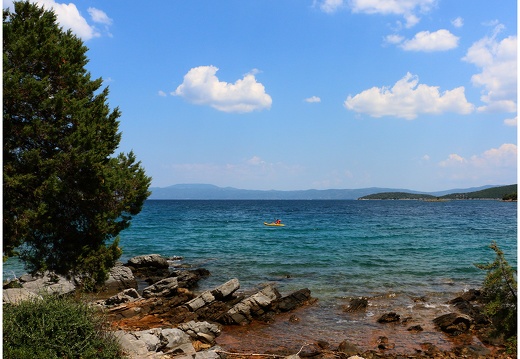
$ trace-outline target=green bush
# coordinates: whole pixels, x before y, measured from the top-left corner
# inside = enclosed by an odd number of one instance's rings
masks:
[[[494,261],[485,265],[479,264],[476,265],[479,269],[486,270],[487,274],[482,287],[482,301],[485,306],[485,312],[491,320],[494,326],[494,336],[505,339],[506,343],[509,343],[508,347],[513,350],[516,349],[517,333],[517,289],[516,272],[509,264],[505,258],[503,253],[494,241],[489,247],[496,253],[496,257]]]
[[[24,301],[17,305],[3,305],[3,352],[4,358],[15,359],[38,358],[42,359],[75,358],[87,359],[92,358],[106,359],[125,358],[113,335],[109,332],[103,323],[102,319],[88,303],[69,298],[62,298],[55,296],[47,296],[43,300],[39,299]]]

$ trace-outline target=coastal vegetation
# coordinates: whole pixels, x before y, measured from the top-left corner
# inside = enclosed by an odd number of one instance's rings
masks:
[[[495,337],[501,337],[507,341],[509,350],[516,352],[517,342],[517,287],[516,272],[505,259],[504,254],[494,241],[489,247],[496,253],[496,257],[493,262],[486,264],[476,264],[477,268],[488,271],[482,286],[482,301],[484,305],[485,312],[492,322],[494,326],[493,330],[491,334]]]
[[[516,200],[517,185],[515,183],[514,185],[500,186],[490,188],[482,190],[464,193],[459,192],[440,196],[434,196],[429,194],[402,192],[385,192],[372,194],[358,198],[361,200],[422,200],[431,201],[440,200],[438,201],[465,199],[469,200],[486,199]]]
[[[79,38],[59,26],[54,13],[29,2],[14,2],[14,11],[7,8],[3,12],[3,127],[4,141],[3,164],[3,257],[18,256],[30,272],[51,271],[60,274],[82,277],[86,286],[91,287],[104,281],[110,268],[121,255],[121,250],[118,246],[118,234],[129,225],[131,217],[139,213],[149,193],[148,189],[151,181],[132,152],[114,155],[121,138],[118,119],[121,114],[118,108],[111,110],[107,102],[109,88],[101,88],[103,79],[93,79],[85,67],[88,61],[86,54],[87,49]]]
[[[24,301],[16,305],[3,305],[3,358],[16,359],[39,358],[44,359],[65,358],[104,359],[124,358],[116,340],[110,333],[103,318],[85,301],[53,295],[47,295],[44,299],[38,298]]]

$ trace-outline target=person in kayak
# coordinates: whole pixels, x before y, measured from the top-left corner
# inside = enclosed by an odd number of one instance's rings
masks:
[[[277,224],[281,224],[281,220],[279,219],[278,219],[274,222]]]

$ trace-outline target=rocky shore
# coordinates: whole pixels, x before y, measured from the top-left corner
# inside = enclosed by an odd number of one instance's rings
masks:
[[[125,352],[133,359],[156,358],[216,359],[261,357],[270,358],[340,358],[348,359],[399,358],[517,358],[505,353],[499,343],[489,337],[490,324],[478,305],[479,290],[471,290],[450,301],[451,311],[432,320],[438,331],[450,338],[477,336],[484,345],[467,344],[455,345],[450,351],[442,350],[430,343],[418,343],[420,348],[410,353],[396,353],[392,338],[379,336],[373,349],[363,350],[347,340],[340,341],[339,345],[332,344],[319,337],[292,350],[275,348],[259,353],[234,351],[233,345],[218,344],[218,338],[224,330],[230,336],[235,328],[254,327],[256,322],[268,325],[282,318],[290,322],[299,322],[298,309],[314,305],[317,300],[306,287],[283,296],[274,285],[266,285],[254,292],[240,291],[239,278],[233,278],[211,290],[200,293],[196,291],[198,281],[210,275],[204,268],[176,268],[171,262],[182,258],[165,258],[155,254],[133,257],[126,264],[120,263],[111,270],[109,279],[92,302],[107,319]],[[72,280],[47,274],[39,277],[25,275],[3,286],[3,303],[15,303],[26,298],[36,297],[44,291],[64,295],[75,292],[77,284]],[[410,334],[424,330],[420,325],[407,325],[411,318],[403,318],[395,312],[387,312],[374,321],[380,326],[399,324],[406,326]],[[345,312],[365,312],[371,298],[356,298],[343,308]]]

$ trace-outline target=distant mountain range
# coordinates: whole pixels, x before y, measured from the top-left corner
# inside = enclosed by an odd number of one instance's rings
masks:
[[[158,199],[165,200],[169,199],[176,200],[355,200],[372,194],[388,192],[404,192],[414,194],[426,194],[438,197],[456,193],[466,193],[484,190],[499,186],[486,186],[461,189],[457,189],[435,192],[424,192],[402,189],[373,187],[357,189],[298,190],[294,191],[262,190],[248,190],[229,187],[220,187],[209,184],[178,184],[166,187],[154,187],[150,188],[151,194],[149,199]]]

